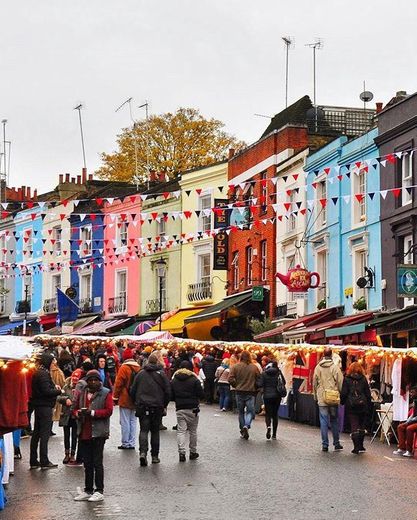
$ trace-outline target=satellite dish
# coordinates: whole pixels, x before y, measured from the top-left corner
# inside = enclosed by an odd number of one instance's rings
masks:
[[[361,93],[360,96],[361,101],[365,102],[366,103],[371,101],[372,100],[374,96],[372,92],[368,91],[365,91]]]

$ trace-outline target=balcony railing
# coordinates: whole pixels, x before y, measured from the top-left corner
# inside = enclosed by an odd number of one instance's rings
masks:
[[[56,312],[57,310],[57,298],[51,298],[49,299],[45,299],[44,301],[43,310],[45,313],[49,313]]]
[[[85,313],[91,313],[93,310],[93,305],[92,298],[82,298],[84,299],[80,299],[79,302],[80,313],[84,314]]]
[[[29,300],[22,300],[16,302],[15,311],[17,314],[30,313],[31,311],[31,301]]]
[[[112,298],[109,298],[108,312],[112,314],[126,313],[127,309],[127,299],[126,295],[127,294]]]
[[[153,299],[151,300],[146,300],[146,313],[149,314],[154,313],[158,313],[160,310],[160,300],[158,299]],[[162,310],[164,313],[167,309],[167,301],[166,299],[162,299]]]
[[[201,302],[206,300],[210,300],[212,297],[212,283],[205,281],[198,283],[188,285],[187,295],[187,299],[189,303],[194,303]]]

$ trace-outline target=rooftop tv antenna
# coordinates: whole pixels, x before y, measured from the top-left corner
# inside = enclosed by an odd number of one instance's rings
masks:
[[[7,119],[2,119],[3,131],[3,168],[0,167],[0,202],[6,202],[6,198],[7,172],[7,164],[6,145],[7,141],[6,140],[6,129]]]
[[[85,169],[87,168],[86,164],[85,147],[84,140],[83,127],[82,122],[81,109],[85,108],[86,107],[82,104],[84,103],[79,103],[78,105],[74,107],[74,110],[77,110],[79,115],[79,120],[81,139],[82,148],[83,160],[83,164]]]
[[[289,36],[285,36],[287,37],[282,37],[283,42],[284,40],[286,57],[285,66],[285,106],[287,109],[288,103],[288,90],[289,68],[289,49],[294,47],[295,45],[295,40]]]
[[[138,189],[139,184],[138,165],[137,148],[136,127],[136,121],[133,116],[132,109],[132,105],[133,97],[130,97],[122,103],[115,111],[116,112],[120,111],[125,105],[129,106],[130,119],[132,123],[132,127],[131,131],[133,139],[134,146],[135,162],[135,169],[134,180]]]
[[[320,38],[315,38],[315,42],[307,44],[305,45],[313,50],[313,103],[315,107],[316,105],[316,51],[319,50],[323,48],[324,44],[323,40]]]
[[[144,103],[138,106],[139,109],[145,108],[146,131],[146,175],[148,186],[149,189],[149,178],[150,174],[149,163],[149,103],[146,99]]]

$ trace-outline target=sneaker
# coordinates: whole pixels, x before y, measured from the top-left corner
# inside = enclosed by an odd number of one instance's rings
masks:
[[[271,427],[267,427],[266,436],[266,437],[268,440],[271,439]]]
[[[270,437],[274,440],[278,439],[277,438],[276,434],[272,434],[272,437]]]
[[[31,470],[40,468],[41,466],[39,462],[35,462],[37,463],[30,464],[30,468]]]
[[[54,469],[58,467],[58,464],[55,464],[51,462],[50,462],[46,465],[41,465],[41,469],[43,470]]]
[[[160,460],[158,456],[152,456],[151,462],[153,463],[151,464],[159,464],[160,462]]]
[[[341,444],[337,444],[334,448],[335,451],[341,451],[343,450],[343,446]]]
[[[160,431],[164,431],[168,429],[167,428],[165,425],[160,425],[159,429]]]
[[[366,451],[367,450],[363,447],[358,450],[360,454],[361,453],[365,453]]]
[[[76,497],[74,497],[74,501],[88,501],[92,494],[83,491],[82,492],[80,487],[77,487],[77,493],[78,493]]]
[[[92,495],[88,498],[89,503],[90,502],[100,502],[104,500],[104,495],[101,493],[97,491]]]
[[[65,454],[65,456],[62,462],[64,464],[68,464],[70,461],[70,457],[69,453],[67,454]]]
[[[249,433],[248,428],[249,427],[245,426],[242,429],[242,437],[246,440],[250,439],[249,438]]]
[[[190,455],[189,456],[190,460],[195,460],[199,458],[199,453],[195,452],[190,452]]]
[[[397,450],[393,451],[393,454],[396,455],[403,455],[405,452],[406,451],[398,448]]]
[[[176,431],[178,428],[177,424],[176,426],[175,424],[172,428],[172,430]]]
[[[329,450],[330,449],[326,446],[322,446],[322,451],[324,452],[328,452]]]
[[[139,457],[140,462],[140,466],[143,467],[147,466],[147,457],[146,453],[140,453],[140,459]]]
[[[119,448],[117,449],[122,450],[129,449],[129,447],[122,445],[121,445],[117,447]]]
[[[179,462],[185,462],[186,460],[186,455],[184,453],[180,453],[179,456]]]
[[[406,452],[401,455],[404,457],[413,457],[413,453],[407,450]]]
[[[83,465],[83,463],[74,459],[70,459],[70,460],[67,465],[69,467],[82,467]]]

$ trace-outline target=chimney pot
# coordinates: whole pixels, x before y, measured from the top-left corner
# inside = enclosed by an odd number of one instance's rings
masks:
[[[235,153],[235,149],[233,148],[229,148],[228,154],[228,158],[229,160],[233,157]]]
[[[87,168],[84,168],[83,166],[82,171],[82,183],[84,184],[86,182],[87,178]]]
[[[382,111],[383,103],[381,102],[376,102],[376,112],[377,114],[381,112]]]
[[[65,175],[65,182],[70,182],[70,175],[71,174],[67,173]]]
[[[26,195],[26,186],[22,186],[21,189],[21,200],[24,200]]]
[[[34,189],[33,195],[33,199],[36,200],[37,200],[37,189]]]
[[[81,180],[82,176],[81,175],[77,175],[77,184],[81,184]]]
[[[59,184],[62,184],[64,181],[64,176],[63,174],[59,174]]]
[[[93,180],[93,174],[88,174],[88,180],[91,181]]]
[[[75,177],[71,177],[71,183],[73,183],[74,184],[76,180]]]
[[[29,187],[27,187],[27,190],[26,195],[28,200],[32,199],[31,198],[31,188]]]

